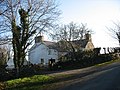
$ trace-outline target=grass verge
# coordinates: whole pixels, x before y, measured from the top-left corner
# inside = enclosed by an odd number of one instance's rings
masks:
[[[6,89],[10,89],[11,90],[16,89],[20,90],[18,88],[28,87],[32,87],[31,86],[39,84],[40,85],[54,81],[54,77],[45,75],[33,75],[35,76],[22,78],[6,81],[5,83],[6,85]],[[23,90],[28,90],[26,89],[20,89]]]
[[[53,90],[53,88],[54,88],[56,84],[55,83],[63,80],[67,78],[71,78],[73,76],[71,75],[60,74],[56,75],[35,75],[31,77],[20,78],[18,79],[10,80],[5,82],[6,86],[6,89],[4,90],[51,90],[52,87],[52,89]],[[95,65],[95,66],[99,67],[108,65],[115,62],[120,62],[120,60],[113,60],[108,62],[107,62]]]
[[[51,83],[58,82],[62,79],[64,78],[68,78],[72,76],[71,75],[67,75],[61,74],[59,75],[35,75],[31,77],[19,78],[20,79],[9,80],[5,82],[6,86],[6,90],[43,90],[43,88],[47,88],[45,87],[49,85],[50,86],[49,84]]]
[[[98,66],[103,66],[111,64],[116,62],[120,62],[120,59],[116,59],[118,60],[113,60],[106,62],[94,65],[97,66],[100,67]]]

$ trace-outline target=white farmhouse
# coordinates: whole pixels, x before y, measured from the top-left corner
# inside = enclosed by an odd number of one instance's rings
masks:
[[[52,59],[52,62],[57,62],[59,57],[63,56],[69,52],[71,50],[67,51],[66,48],[66,43],[61,42],[63,43],[60,42],[62,41],[55,43],[57,42],[43,41],[43,36],[39,36],[35,38],[35,43],[31,48],[29,51],[29,55],[28,55],[29,57],[29,61],[33,64],[37,64],[48,65],[51,61]],[[93,49],[94,47],[93,42],[92,44],[92,39],[90,34],[86,34],[84,39],[80,40],[71,41],[72,44],[74,48],[76,48],[78,50],[86,50]],[[68,46],[69,48],[69,45]]]
[[[48,64],[52,59],[55,63],[58,59],[58,52],[54,47],[53,49],[53,44],[54,46],[55,42],[45,41],[43,41],[43,37],[41,36],[39,36],[35,38],[35,43],[31,48],[29,51],[29,61],[33,64],[39,64],[48,65]]]

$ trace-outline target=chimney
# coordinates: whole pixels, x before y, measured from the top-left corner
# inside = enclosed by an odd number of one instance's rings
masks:
[[[85,39],[89,41],[92,41],[91,34],[87,33],[85,35]]]
[[[39,36],[35,37],[35,43],[38,43],[43,42],[43,36]]]

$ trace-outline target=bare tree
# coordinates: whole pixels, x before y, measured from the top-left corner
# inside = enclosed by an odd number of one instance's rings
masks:
[[[114,27],[107,27],[107,28],[109,31],[111,36],[119,42],[119,46],[120,44],[120,22],[116,23],[114,22],[113,21]]]
[[[76,51],[79,51],[80,49],[80,45],[77,44],[75,45],[76,42],[80,42],[84,39],[84,35],[89,31],[91,31],[90,28],[89,30],[85,24],[82,24],[80,25],[72,22],[70,23],[69,24],[60,26],[56,32],[54,32],[53,37],[54,41],[55,39],[59,42],[57,43],[59,47],[59,48],[63,49],[65,51],[72,53],[71,55],[71,59],[75,59],[76,60],[75,56],[77,55],[75,55]]]
[[[72,43],[72,41],[81,40],[85,37],[84,36],[87,32],[91,32],[91,30],[87,28],[86,24],[83,24],[79,25],[75,23],[72,22],[70,23],[69,24],[60,26],[56,32],[54,32],[53,37],[53,39],[56,39],[57,41],[61,41],[60,42],[65,44],[64,47],[65,48],[69,51],[75,52],[75,48],[76,48]]]
[[[20,71],[20,69],[23,65],[23,63],[25,59],[26,49],[27,51],[28,46],[32,43],[35,36],[42,32],[50,32],[47,30],[49,30],[54,27],[55,23],[56,25],[55,21],[58,17],[60,14],[60,12],[57,7],[55,0],[3,0],[3,2],[0,2],[0,36],[6,35],[8,37],[12,38],[13,49],[14,53],[14,64],[17,71]]]

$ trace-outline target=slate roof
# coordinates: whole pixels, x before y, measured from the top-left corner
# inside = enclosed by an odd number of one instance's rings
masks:
[[[41,42],[43,43],[35,43],[31,49],[29,50],[32,50],[38,46],[42,44],[44,44],[51,49],[55,49],[59,51],[60,52],[65,52],[66,51],[64,47],[66,46],[63,44],[62,43],[62,47],[59,46],[59,42],[55,43],[57,42],[45,41]],[[72,41],[72,45],[76,47],[76,46],[80,48],[85,48],[88,42],[88,40],[84,39],[82,40],[78,40]]]
[[[88,42],[88,40],[84,39],[82,40],[78,40],[72,41],[73,44],[79,46],[81,48],[85,48]]]
[[[39,46],[39,45],[44,44],[48,47],[50,48],[54,48],[55,42],[47,41],[42,41],[44,42],[36,43],[30,48],[30,51],[34,49]]]
[[[47,47],[52,48],[56,48],[56,42],[47,41],[43,41],[43,42]]]

